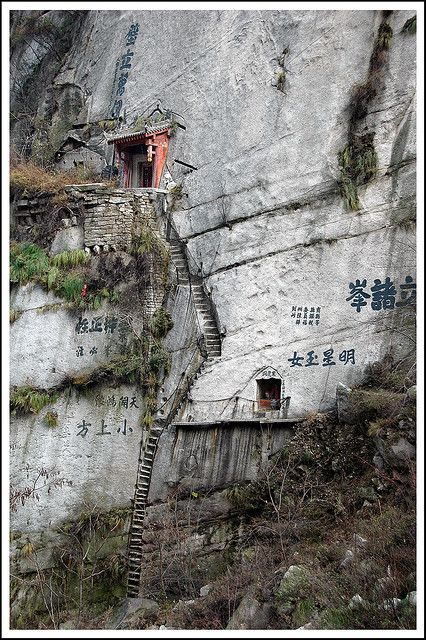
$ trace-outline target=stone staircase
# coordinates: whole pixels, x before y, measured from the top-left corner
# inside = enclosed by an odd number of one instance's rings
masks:
[[[144,524],[153,465],[158,442],[165,425],[161,427],[155,426],[150,430],[146,445],[139,461],[134,499],[133,511],[129,534],[128,553],[128,564],[127,597],[134,598],[139,596]],[[184,245],[179,238],[169,240],[171,258],[177,273],[177,280],[179,285],[191,287],[192,297],[202,330],[207,354],[207,360],[211,360],[221,355],[221,339],[212,303],[204,288],[201,277],[190,274]],[[198,368],[181,390],[178,401],[165,422],[170,423],[175,413],[179,411],[192,386],[207,362],[205,360]]]
[[[139,596],[140,577],[142,553],[143,546],[142,537],[144,528],[143,524],[145,516],[153,464],[156,450],[162,429],[153,427],[150,431],[143,455],[139,460],[138,472],[134,500],[132,519],[129,532],[128,555],[128,567],[127,596],[133,598]]]
[[[190,284],[188,267],[182,244],[179,240],[169,240],[171,258],[172,262],[176,269],[177,275],[178,284],[186,286]]]
[[[197,314],[200,320],[200,324],[203,332],[208,359],[219,357],[221,354],[221,338],[211,301],[204,288],[201,277],[190,274],[183,244],[179,239],[172,239],[169,241],[170,247],[171,259],[176,269],[178,284],[185,286],[191,286],[193,299]]]
[[[221,339],[217,323],[212,309],[210,300],[204,290],[200,278],[200,282],[192,284],[192,290],[194,303],[198,314],[201,319],[202,328],[208,357],[210,359],[221,356]]]

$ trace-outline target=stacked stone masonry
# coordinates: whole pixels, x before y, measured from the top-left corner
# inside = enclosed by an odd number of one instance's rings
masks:
[[[81,212],[84,218],[84,245],[90,249],[97,246],[106,250],[128,250],[132,242],[132,236],[140,235],[141,231],[147,227],[159,232],[156,209],[158,202],[162,208],[162,194],[151,190],[133,190],[113,188],[99,182],[99,184],[71,185],[65,188],[68,198],[66,205],[57,207],[63,210],[64,217],[63,222],[64,226],[69,226],[66,221]],[[13,216],[15,224],[33,226],[52,208],[52,199],[55,193],[47,193],[29,198],[22,198],[15,203],[13,210]]]
[[[155,194],[149,193],[136,193],[128,190],[107,188],[101,185],[70,186],[68,193],[73,199],[82,202],[85,214],[84,229],[85,247],[92,248],[96,246],[103,247],[108,246],[114,249],[121,250],[127,250],[131,245],[133,235],[139,235],[143,226],[149,226],[154,229],[156,225],[156,214],[154,204]]]

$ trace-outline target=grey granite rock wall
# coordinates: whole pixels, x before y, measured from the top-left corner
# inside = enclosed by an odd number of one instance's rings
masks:
[[[179,414],[180,421],[230,420],[238,396],[241,420],[249,417],[258,398],[258,379],[271,367],[290,399],[290,417],[334,406],[336,384],[354,385],[362,379],[367,365],[388,353],[405,354],[409,351],[409,316],[414,306],[406,303],[415,283],[415,92],[416,88],[415,37],[401,31],[412,10],[394,10],[388,19],[393,32],[382,81],[363,121],[364,131],[373,133],[379,168],[373,180],[359,188],[360,211],[348,211],[339,190],[339,153],[347,146],[350,111],[355,87],[365,82],[382,15],[376,10],[221,10],[195,11],[89,11],[76,41],[53,82],[57,90],[69,84],[80,87],[85,101],[72,126],[85,128],[118,114],[122,130],[158,105],[178,113],[182,125],[171,139],[166,168],[183,190],[170,215],[198,265],[202,265],[223,332],[222,355],[206,366],[191,389],[191,400]],[[174,451],[171,433],[160,446],[152,496],[163,496],[164,477],[174,482],[185,477],[183,462],[196,445],[207,454],[200,478],[227,481],[239,475],[234,457],[246,440],[226,432],[219,457],[213,456],[207,432],[176,435],[181,453]],[[183,289],[171,290],[168,302],[175,324],[167,344],[172,354],[172,369],[161,394],[169,400],[191,358],[191,350],[200,333]],[[41,366],[25,365],[49,385],[55,380],[48,353],[61,361],[65,342],[50,340],[62,318],[47,317],[53,330],[30,340]],[[117,227],[128,214],[129,194],[120,193],[121,201],[108,203],[115,211],[104,230],[100,215],[87,220],[85,230],[92,244],[108,234],[107,240],[127,243],[127,231]],[[90,128],[86,145],[110,163],[112,150],[101,130]],[[20,357],[18,345],[28,337],[16,323],[15,359]],[[125,468],[127,488],[134,481],[136,458]],[[132,53],[130,69],[119,71],[128,49]],[[139,28],[128,46],[132,24]],[[66,449],[57,454],[67,467]],[[100,482],[108,485],[109,469]],[[357,286],[365,295],[355,299]],[[219,465],[226,454],[230,464]],[[35,453],[28,450],[31,464]]]

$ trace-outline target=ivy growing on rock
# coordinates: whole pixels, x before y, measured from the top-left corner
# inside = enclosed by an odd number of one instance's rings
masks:
[[[13,415],[20,414],[25,414],[29,413],[38,414],[46,405],[54,403],[58,399],[59,395],[56,390],[43,390],[30,387],[20,387],[12,391],[10,401],[11,410]]]
[[[416,15],[414,15],[405,22],[403,26],[402,31],[403,33],[407,33],[413,36],[416,32]]]
[[[360,210],[360,204],[358,190],[360,186],[368,183],[376,176],[378,168],[378,160],[374,145],[374,132],[359,133],[359,125],[367,116],[370,104],[377,95],[382,85],[382,74],[388,60],[388,53],[393,35],[393,31],[388,21],[391,11],[384,11],[382,22],[379,27],[374,47],[370,59],[368,76],[365,82],[354,88],[352,100],[350,106],[348,142],[344,149],[338,154],[340,176],[338,180],[341,194],[349,210],[356,211]]]

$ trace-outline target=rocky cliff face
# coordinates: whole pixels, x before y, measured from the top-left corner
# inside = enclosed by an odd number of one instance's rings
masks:
[[[109,126],[117,132],[132,127],[139,116],[148,114],[157,104],[172,111],[180,124],[170,142],[166,166],[181,193],[166,215],[186,245],[189,268],[207,287],[222,337],[221,355],[207,361],[201,371],[197,314],[186,288],[174,281],[166,302],[175,325],[165,340],[172,364],[156,400],[166,416],[175,389],[195,355],[197,376],[175,422],[246,420],[258,415],[263,380],[276,379],[281,399],[288,398],[289,419],[333,407],[338,382],[350,386],[362,381],[367,365],[389,355],[407,355],[411,344],[409,318],[415,299],[415,37],[403,28],[412,11],[97,11],[77,12],[71,25],[69,12],[44,12],[45,31],[22,39],[22,21],[12,53],[12,140],[20,153],[31,147],[34,155],[47,151],[60,169],[89,164],[99,173],[114,161],[112,147],[107,144]],[[36,473],[38,462],[50,468],[54,460],[68,484],[63,502],[69,516],[78,511],[86,493],[105,508],[127,504],[133,493],[141,435],[142,402],[119,409],[120,398],[138,398],[138,389],[130,385],[104,388],[104,405],[72,395],[54,405],[61,431],[46,431],[41,418],[19,419],[13,429],[14,468],[22,475],[27,463]],[[13,293],[13,306],[23,314],[12,326],[12,382],[19,386],[53,387],[67,375],[83,372],[75,332],[76,319],[66,309],[52,310],[59,300],[29,285]],[[223,441],[231,458],[221,476],[217,456],[205,461],[216,437],[195,431],[164,434],[150,497],[155,501],[167,495],[166,482],[177,483],[189,474],[185,459],[199,453],[204,461],[196,471],[197,482],[214,485],[256,476],[251,463],[241,472],[236,460],[253,436],[236,432]],[[60,517],[56,502],[42,516],[40,505],[18,517],[17,529],[36,529]],[[99,435],[78,438],[75,431],[84,419],[99,430],[114,422],[114,441]],[[112,333],[100,332],[92,356],[93,364],[105,364],[99,352],[118,343]],[[38,86],[30,119],[21,107],[30,86]],[[118,431],[130,410],[133,433]],[[111,315],[108,305],[87,320]],[[158,213],[160,231],[165,234],[166,213]],[[52,42],[62,33],[59,57]],[[143,310],[136,305],[130,311],[136,319]]]
[[[383,17],[376,11],[205,11],[87,12],[82,29],[48,92],[71,86],[82,94],[82,107],[70,120],[70,130],[75,138],[72,151],[61,150],[59,165],[71,155],[99,152],[98,167],[111,152],[94,125],[111,117],[117,97],[122,102],[120,115],[128,123],[159,101],[182,116],[186,129],[177,132],[167,161],[175,182],[182,184],[184,196],[172,217],[212,291],[222,330],[227,330],[221,360],[196,383],[190,415],[195,419],[212,417],[223,410],[220,398],[253,397],[253,382],[264,367],[274,366],[282,378],[286,396],[291,396],[290,416],[330,406],[334,399],[336,382],[354,383],[368,363],[381,358],[390,347],[398,349],[400,341],[398,304],[408,277],[415,279],[412,245],[415,168],[415,39],[401,29],[411,12],[396,11],[385,20],[393,32],[373,97],[357,125],[359,136],[371,133],[377,158],[374,179],[359,187],[359,211],[348,211],[339,189],[339,153],[346,147],[356,89],[366,84]],[[351,297],[357,280],[363,284],[367,305],[356,308]],[[388,307],[379,303],[388,277],[394,286]],[[117,94],[121,62],[129,50],[122,95]],[[133,45],[126,46],[126,37],[133,23],[140,25]],[[372,304],[375,282],[380,280],[376,308]],[[203,399],[218,400],[217,406],[203,407]]]

